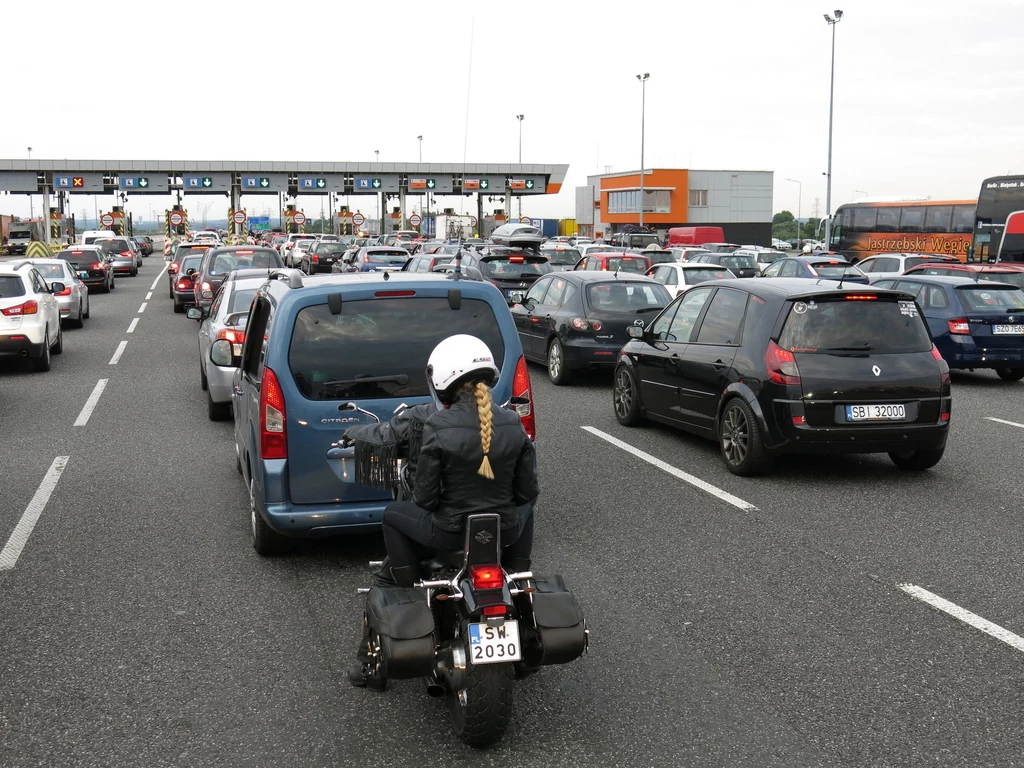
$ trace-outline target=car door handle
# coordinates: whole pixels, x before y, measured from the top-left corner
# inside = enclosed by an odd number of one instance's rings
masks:
[[[241,397],[244,394],[243,389],[237,385],[234,385],[232,389],[233,395]]]
[[[720,370],[726,367],[726,365],[720,358],[712,364],[714,369]]]

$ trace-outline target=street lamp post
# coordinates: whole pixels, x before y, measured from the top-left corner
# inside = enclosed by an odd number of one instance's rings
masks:
[[[801,244],[801,226],[800,221],[802,213],[801,209],[802,207],[802,183],[798,180],[790,179],[786,178],[787,181],[798,184],[798,203],[797,226],[797,238],[798,248]]]
[[[826,213],[825,236],[826,248],[831,247],[831,198],[832,164],[833,122],[834,94],[834,71],[835,49],[835,28],[843,16],[843,11],[838,9],[834,11],[835,16],[824,14],[824,18],[832,30],[831,70],[830,75],[829,125],[828,140],[828,160],[826,202]]]
[[[642,88],[641,152],[640,177],[639,227],[644,227],[644,187],[645,183],[644,176],[644,166],[645,162],[644,158],[645,140],[645,99],[646,83],[650,76],[648,72],[642,75],[638,74],[636,76],[637,80],[641,82]]]
[[[417,137],[419,144],[419,162],[422,163],[422,145],[423,137],[424,136],[421,135],[417,136]]]
[[[519,142],[518,161],[521,166],[522,163],[522,123],[525,117],[523,114],[517,114],[517,119],[519,127]],[[519,218],[522,219],[522,198],[520,194],[519,199]],[[511,208],[510,204],[509,208]]]

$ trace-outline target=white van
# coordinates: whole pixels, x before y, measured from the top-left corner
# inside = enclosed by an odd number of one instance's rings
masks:
[[[111,230],[86,230],[81,235],[79,243],[83,245],[90,245],[94,244],[96,240],[101,239],[114,237],[118,236]]]

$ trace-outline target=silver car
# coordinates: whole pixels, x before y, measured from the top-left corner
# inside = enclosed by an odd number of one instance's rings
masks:
[[[75,328],[81,328],[90,315],[88,288],[74,272],[66,260],[57,258],[49,259],[38,258],[21,261],[17,264],[32,264],[48,285],[58,281],[66,287],[60,293],[54,294],[57,300],[62,324]]]
[[[127,274],[134,277],[138,274],[139,265],[141,257],[131,243],[126,237],[118,237],[96,239],[95,244],[99,246],[105,255],[112,259],[111,264],[115,275],[122,274]]]
[[[215,297],[208,316],[203,320],[201,311],[197,306],[188,310],[187,317],[201,321],[198,337],[201,381],[201,387],[208,392],[208,418],[214,421],[225,420],[231,418],[232,380],[241,352],[249,310],[256,292],[267,280],[267,269],[244,269],[231,272]]]

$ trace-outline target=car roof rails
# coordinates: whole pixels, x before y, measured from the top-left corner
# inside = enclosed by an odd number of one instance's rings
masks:
[[[268,280],[281,280],[286,281],[289,288],[297,289],[303,287],[302,273],[297,270],[291,269],[279,269],[268,274]]]

